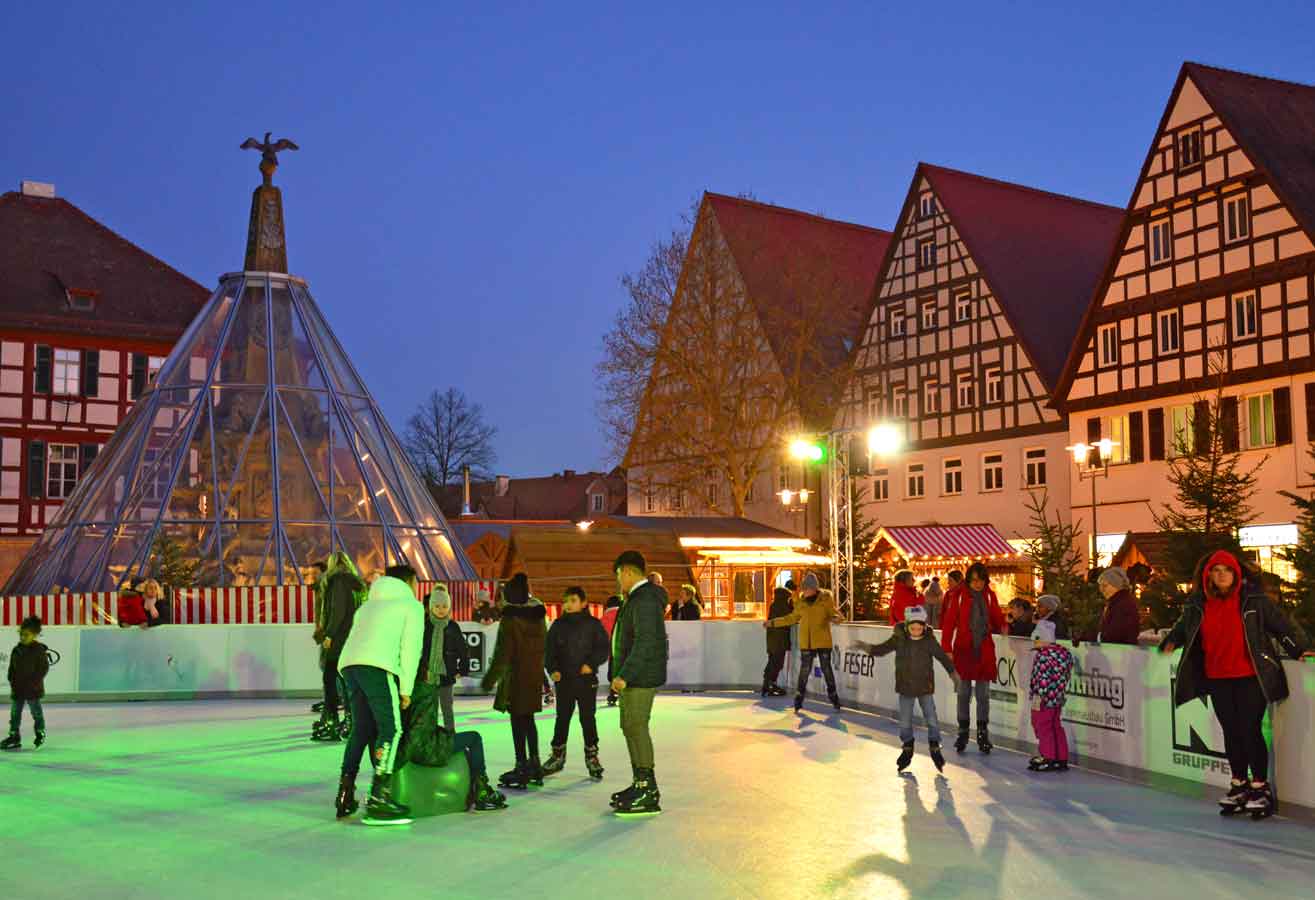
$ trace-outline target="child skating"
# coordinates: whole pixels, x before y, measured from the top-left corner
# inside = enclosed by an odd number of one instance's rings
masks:
[[[1064,771],[1068,769],[1068,745],[1061,718],[1067,690],[1074,663],[1073,654],[1056,642],[1056,624],[1052,621],[1043,619],[1035,624],[1032,636],[1035,652],[1029,683],[1032,727],[1039,743],[1039,754],[1030,759],[1028,768],[1032,771]],[[1047,598],[1038,598],[1038,604]]]
[[[34,728],[34,748],[39,748],[45,743],[45,723],[41,701],[44,694],[44,679],[49,669],[48,647],[37,640],[42,628],[41,618],[31,615],[20,624],[19,643],[12,649],[8,670],[8,678],[12,697],[9,733],[6,739],[0,743],[0,750],[21,750],[20,726],[23,707],[27,706],[32,716]]]
[[[563,595],[563,613],[550,627],[546,638],[545,665],[556,687],[556,718],[551,755],[543,767],[544,774],[555,774],[565,767],[567,742],[572,718],[577,707],[583,736],[586,767],[591,778],[601,779],[604,772],[598,757],[599,741],[595,715],[598,685],[597,671],[608,659],[610,652],[609,637],[601,622],[588,612],[584,589],[570,586]]]
[[[945,761],[941,749],[941,734],[935,703],[933,661],[939,661],[958,688],[959,680],[950,657],[930,633],[927,623],[927,612],[923,606],[905,607],[903,622],[895,627],[890,639],[875,645],[858,642],[858,646],[868,654],[878,657],[895,652],[895,678],[899,704],[900,736],[903,748],[897,762],[897,769],[902,772],[908,767],[914,754],[913,714],[915,702],[920,706],[928,732],[929,754],[938,771],[943,771]]]

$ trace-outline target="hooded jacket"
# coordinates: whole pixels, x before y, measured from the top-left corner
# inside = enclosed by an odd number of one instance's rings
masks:
[[[614,678],[622,678],[628,687],[647,688],[661,687],[666,683],[669,646],[665,625],[665,613],[669,601],[664,589],[650,582],[645,582],[632,589],[623,603],[617,616],[612,637],[613,659],[610,672]]]
[[[835,605],[833,593],[822,588],[814,597],[810,598],[801,595],[795,600],[793,612],[785,616],[768,620],[768,627],[787,627],[799,623],[799,644],[801,650],[830,650],[833,645],[830,624],[834,621],[840,621],[840,615]]]
[[[892,626],[903,622],[905,610],[909,607],[923,605],[923,600],[912,586],[897,580],[894,584],[889,611],[889,619]]]
[[[356,613],[351,630],[342,646],[338,664],[340,670],[357,665],[379,668],[396,676],[403,691],[409,691],[415,683],[423,640],[425,610],[410,585],[398,579],[385,576],[377,579],[370,589],[368,602]]]
[[[1294,659],[1299,659],[1305,648],[1305,638],[1274,605],[1255,582],[1245,577],[1241,565],[1231,553],[1221,550],[1199,561],[1194,579],[1195,591],[1186,599],[1179,619],[1161,643],[1161,650],[1169,643],[1182,648],[1182,658],[1177,670],[1174,692],[1175,705],[1180,705],[1206,695],[1208,686],[1205,670],[1205,652],[1201,632],[1207,604],[1225,602],[1209,596],[1207,585],[1210,569],[1217,564],[1228,565],[1235,573],[1233,593],[1236,597],[1245,647],[1267,702],[1272,703],[1286,699],[1289,691],[1280,658],[1280,649]]]
[[[495,692],[494,709],[514,715],[528,715],[542,710],[546,612],[541,602],[531,597],[524,603],[506,603],[502,608],[493,657],[481,683],[484,690]]]

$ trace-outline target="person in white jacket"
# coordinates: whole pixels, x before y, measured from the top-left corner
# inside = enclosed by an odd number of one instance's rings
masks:
[[[391,799],[391,780],[401,733],[401,710],[408,707],[422,649],[424,626],[424,606],[417,601],[414,583],[415,573],[406,567],[395,566],[371,585],[367,602],[356,612],[351,632],[343,645],[338,665],[349,690],[352,726],[344,754],[336,805],[338,819],[350,816],[358,807],[355,798],[355,781],[366,746],[374,746],[374,777],[364,819],[365,824],[409,824],[409,810]]]

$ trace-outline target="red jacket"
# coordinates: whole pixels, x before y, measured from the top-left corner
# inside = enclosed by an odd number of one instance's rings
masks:
[[[1101,643],[1137,645],[1141,628],[1137,601],[1130,590],[1124,589],[1111,596],[1105,606],[1099,628],[1099,635]]]
[[[941,643],[943,648],[951,654],[958,674],[965,680],[981,681],[994,680],[997,676],[996,659],[992,635],[1003,632],[1005,622],[997,597],[988,584],[985,589],[989,633],[983,641],[978,653],[974,655],[971,628],[972,595],[966,581],[945,595],[941,621],[942,628]]]
[[[617,606],[605,610],[601,617],[601,621],[610,638],[611,634],[612,635],[617,617],[621,607]]]
[[[910,586],[903,582],[895,582],[889,610],[889,619],[892,626],[904,621],[904,614],[907,607],[924,605],[924,598]]]

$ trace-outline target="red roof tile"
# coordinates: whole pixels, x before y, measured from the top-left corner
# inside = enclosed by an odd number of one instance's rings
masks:
[[[0,195],[0,326],[82,334],[168,341],[179,337],[206,301],[211,292],[101,224],[65,199],[33,197],[10,191]],[[96,292],[94,312],[76,312],[68,308],[66,289]]]
[[[543,477],[508,479],[506,494],[498,495],[496,482],[474,482],[471,487],[472,513],[492,519],[530,521],[577,521],[625,512],[627,503],[626,480],[621,473],[572,472]],[[443,514],[454,521],[460,516],[463,490],[461,485],[450,485],[434,493]],[[588,490],[595,481],[601,481],[606,490],[607,509],[602,513],[594,513],[589,507]]]
[[[1086,310],[1117,237],[1124,211],[1119,208],[923,163],[913,178],[916,187],[919,174],[925,175],[1004,312],[1048,389],[1056,386]]]

